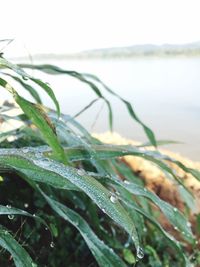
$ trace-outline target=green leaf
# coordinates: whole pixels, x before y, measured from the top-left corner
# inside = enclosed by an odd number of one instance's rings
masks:
[[[157,144],[157,146],[160,146],[172,144],[184,144],[182,142],[171,140],[156,140]],[[153,145],[149,142],[142,144],[137,147],[148,147]]]
[[[11,85],[7,83],[4,79],[0,78],[0,85],[9,91],[13,96],[15,100],[24,112],[40,130],[44,138],[49,145],[52,149],[57,157],[57,158],[63,162],[66,162],[67,160],[66,156],[62,147],[59,142],[58,138],[57,138],[54,126],[46,114],[39,105],[34,104],[28,101],[19,95]]]
[[[185,186],[182,180],[177,176],[172,168],[167,165],[166,161],[172,162],[173,163],[177,165],[185,171],[192,174],[195,178],[200,179],[200,172],[197,170],[192,169],[187,167],[180,162],[160,153],[157,151],[140,150],[138,147],[130,146],[126,146],[108,145],[102,144],[104,145],[95,145],[91,146],[95,149],[99,159],[108,159],[115,158],[128,155],[131,155],[144,158],[146,160],[150,161],[154,163],[163,171],[169,174],[181,185],[185,188],[191,196],[192,198],[192,195],[188,189]],[[86,150],[85,152],[83,148],[84,147],[75,147],[71,148],[65,148],[66,152],[70,154],[69,156],[70,160],[74,161],[79,160],[87,160],[89,159],[89,155]],[[76,150],[76,153],[73,152]]]
[[[57,158],[63,162],[66,162],[66,156],[62,147],[56,135],[56,133],[53,125],[48,117],[39,106],[32,103],[23,98],[17,94],[15,94],[15,99],[24,112],[40,130],[44,138],[49,145],[52,149],[57,157]]]
[[[58,102],[53,91],[49,85],[40,80],[35,78],[31,78],[32,82],[33,81],[41,87],[50,97],[53,101],[56,107],[56,109],[59,116],[60,114],[60,107]]]
[[[16,208],[12,207],[9,205],[6,206],[0,205],[0,216],[3,215],[8,215],[9,220],[14,218],[14,215],[18,215],[32,217],[32,218],[37,220],[39,221],[46,226],[47,226],[46,222],[42,219],[39,217],[35,215],[33,215],[29,213],[24,210],[23,210]]]
[[[79,190],[76,186],[66,179],[61,176],[58,175],[53,172],[49,171],[46,170],[36,166],[34,163],[33,153],[37,153],[36,154],[35,158],[39,158],[40,159],[42,151],[42,149],[36,148],[37,149],[31,148],[26,147],[22,149],[1,149],[0,152],[0,169],[3,168],[3,170],[7,164],[12,171],[12,166],[22,174],[26,175],[27,176],[35,182],[46,183],[54,187],[62,189],[73,190]],[[47,158],[43,158],[47,162],[45,163],[50,163],[50,160]],[[45,151],[49,151],[47,146]]]
[[[18,66],[23,68],[27,68],[36,69],[45,72],[49,74],[53,74],[57,75],[62,74],[66,74],[71,76],[75,78],[88,85],[98,97],[103,99],[105,102],[107,106],[109,115],[109,122],[110,128],[112,131],[113,116],[111,107],[110,103],[102,94],[98,87],[92,82],[86,79],[83,74],[79,73],[75,71],[70,71],[64,70],[56,66],[47,64],[43,65],[39,65],[23,64],[19,64]]]
[[[23,81],[18,77],[7,73],[3,73],[3,74],[8,76],[12,78],[20,84],[21,84],[24,89],[28,91],[33,98],[37,103],[42,104],[41,98],[40,97],[37,91],[32,86],[27,83],[26,83]]]
[[[101,267],[109,266],[112,267],[124,267],[126,266],[122,260],[117,256],[113,250],[106,245],[103,241],[99,240],[99,239],[87,223],[79,214],[60,203],[48,197],[45,193],[40,190],[40,191],[51,207],[55,212],[65,220],[69,222],[76,227],[84,239],[96,260]]]
[[[51,88],[47,83],[45,83],[39,79],[37,79],[28,74],[21,68],[17,65],[13,64],[5,59],[1,57],[0,58],[0,68],[2,67],[11,69],[12,71],[16,72],[19,76],[24,78],[25,79],[29,79],[31,80],[38,85],[47,93],[54,103],[56,107],[58,114],[59,116],[60,114],[60,109],[59,104],[52,89]]]
[[[97,98],[93,100],[87,105],[77,113],[72,117],[75,118],[79,116],[89,108],[100,99],[98,98]]]
[[[130,249],[125,249],[127,248],[123,249],[123,256],[126,262],[128,262],[129,264],[133,264],[137,261],[136,260],[133,254]]]
[[[131,103],[126,100],[112,90],[104,83],[97,77],[94,75],[88,74],[84,73],[86,74],[81,74],[84,75],[86,77],[90,78],[95,81],[101,84],[110,94],[115,96],[116,97],[124,103],[131,117],[142,126],[151,144],[156,147],[157,145],[156,139],[154,134],[152,130],[143,123],[136,114],[133,107],[132,107]]]
[[[0,228],[0,246],[9,251],[13,258],[16,267],[29,267],[34,266],[34,264],[32,260],[26,251],[12,236],[8,231],[2,228]]]
[[[27,160],[27,155],[24,155],[18,152],[9,154],[9,149],[4,150],[2,148],[0,151],[0,165],[13,169],[31,179],[35,181],[39,180],[42,182],[59,188],[66,189],[68,188],[70,182],[87,194],[99,207],[103,211],[109,216],[118,224],[125,229],[127,233],[131,236],[134,242],[137,251],[141,250],[137,234],[134,223],[120,203],[117,199],[114,199],[112,193],[109,191],[100,183],[95,179],[84,172],[57,162],[37,155],[37,157],[29,155],[29,158]]]
[[[116,179],[112,178],[112,181],[121,186],[134,195],[138,196],[142,196],[149,199],[157,206],[158,206],[163,213],[166,217],[171,223],[174,227],[175,229],[181,233],[183,237],[188,239],[192,242],[194,242],[194,237],[191,230],[189,222],[186,219],[183,215],[177,208],[172,206],[168,203],[160,199],[157,195],[152,192],[149,191],[145,188],[135,183],[127,181],[122,182]]]
[[[187,259],[182,249],[180,243],[174,239],[171,235],[167,233],[159,223],[152,215],[148,213],[139,206],[132,200],[130,202],[130,199],[120,197],[121,201],[124,203],[127,208],[136,210],[137,212],[141,214],[146,218],[154,225],[155,225],[157,229],[159,229],[161,233],[165,236],[167,240],[170,244],[172,248],[174,248],[177,253],[177,257],[182,261],[184,265],[182,266],[187,267],[191,267],[191,265],[188,258]],[[121,187],[120,189],[120,193],[122,189],[122,195],[124,196],[123,192],[124,188]]]

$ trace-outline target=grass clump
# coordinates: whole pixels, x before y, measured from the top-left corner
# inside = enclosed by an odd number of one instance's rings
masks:
[[[153,193],[147,190],[139,177],[135,174],[119,159],[123,156],[130,155],[141,157],[152,162],[157,165],[178,184],[185,186],[166,162],[174,160],[159,153],[156,149],[157,143],[153,132],[139,119],[130,103],[115,93],[95,76],[62,69],[52,65],[15,65],[7,61],[1,54],[0,61],[0,86],[7,90],[21,109],[21,113],[11,118],[21,122],[20,127],[0,133],[0,168],[1,172],[0,183],[0,246],[2,247],[0,261],[0,266],[50,266],[54,267],[63,266],[80,267],[87,266],[118,267],[133,266],[192,266],[189,254],[184,248],[187,243],[196,251],[195,238],[192,233],[188,220],[178,209],[163,201]],[[154,151],[145,150],[140,147],[108,145],[102,143],[93,137],[72,116],[62,114],[54,92],[48,84],[28,74],[24,69],[34,69],[54,75],[69,75],[88,85],[98,97],[104,100],[108,108],[110,128],[112,128],[113,115],[111,105],[99,88],[99,84],[112,95],[119,98],[125,105],[131,117],[142,126],[151,144],[155,147]],[[164,230],[158,219],[158,212],[162,213],[179,232],[181,237],[181,243]],[[44,106],[36,89],[38,86],[45,91],[55,104],[55,111]],[[26,99],[15,89],[14,83],[18,82],[21,87],[28,91],[33,99],[33,103]],[[12,110],[13,106],[5,105],[1,107],[2,121],[7,122],[10,118],[5,111]],[[199,179],[200,175],[197,171],[190,169],[176,160],[175,164]],[[152,203],[158,207],[160,211],[152,209]],[[97,101],[92,101],[82,112]],[[186,187],[184,191],[188,194]]]

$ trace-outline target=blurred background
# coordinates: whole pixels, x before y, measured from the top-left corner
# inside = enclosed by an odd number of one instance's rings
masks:
[[[200,160],[200,70],[200,18],[199,14],[200,4],[199,0],[117,0],[100,0],[47,1],[29,0],[20,0],[16,1],[4,0],[1,2],[0,33],[0,39],[12,39],[12,43],[7,40],[0,42],[0,53],[15,63],[54,64],[66,69],[95,74],[113,90],[132,103],[138,116],[155,132],[157,139],[169,139],[183,142],[183,144],[167,145],[168,149],[179,152],[183,155],[195,160]],[[65,76],[56,76],[51,77],[34,71],[33,75],[42,78],[52,86],[58,98],[63,113],[74,115],[96,97],[94,93],[84,84],[72,78]],[[124,136],[138,141],[145,142],[146,138],[141,128],[130,119],[125,108],[120,102],[103,91],[110,99],[114,109],[114,130]],[[88,110],[77,118],[89,131],[99,133],[109,130],[107,108],[100,99]],[[2,88],[0,99],[10,99],[9,95]],[[52,103],[42,94],[45,105],[53,107]]]

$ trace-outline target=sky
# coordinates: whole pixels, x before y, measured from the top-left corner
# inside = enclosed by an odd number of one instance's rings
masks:
[[[12,38],[15,40],[3,50],[9,55],[22,56],[28,53],[34,54],[43,53],[68,53],[100,48],[126,46],[137,44],[144,44],[148,43],[157,44],[169,43],[174,44],[186,43],[200,41],[200,0],[93,0],[33,0],[1,0],[0,33],[0,39]],[[0,42],[0,51],[2,46]]]

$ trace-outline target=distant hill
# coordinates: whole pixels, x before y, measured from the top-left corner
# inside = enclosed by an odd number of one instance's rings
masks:
[[[98,49],[79,52],[80,53],[68,54],[42,54],[32,55],[33,58],[37,60],[42,59],[42,60],[47,59],[58,59],[73,58],[77,59],[108,58],[125,58],[138,57],[157,56],[161,57],[174,56],[200,56],[200,42],[195,42],[197,43],[193,43],[178,45],[167,44],[161,45],[146,44],[142,45],[136,45],[125,47],[118,47]],[[16,58],[21,60],[24,58]]]
[[[196,42],[196,43],[185,44],[181,45],[176,45],[166,44],[158,46],[158,45],[147,44],[143,45],[136,45],[125,47],[110,48],[100,49],[85,51],[82,52],[77,54],[77,56],[82,57],[95,57],[93,58],[100,57],[128,57],[149,56],[179,56],[184,55],[189,56],[200,55],[200,42]]]

